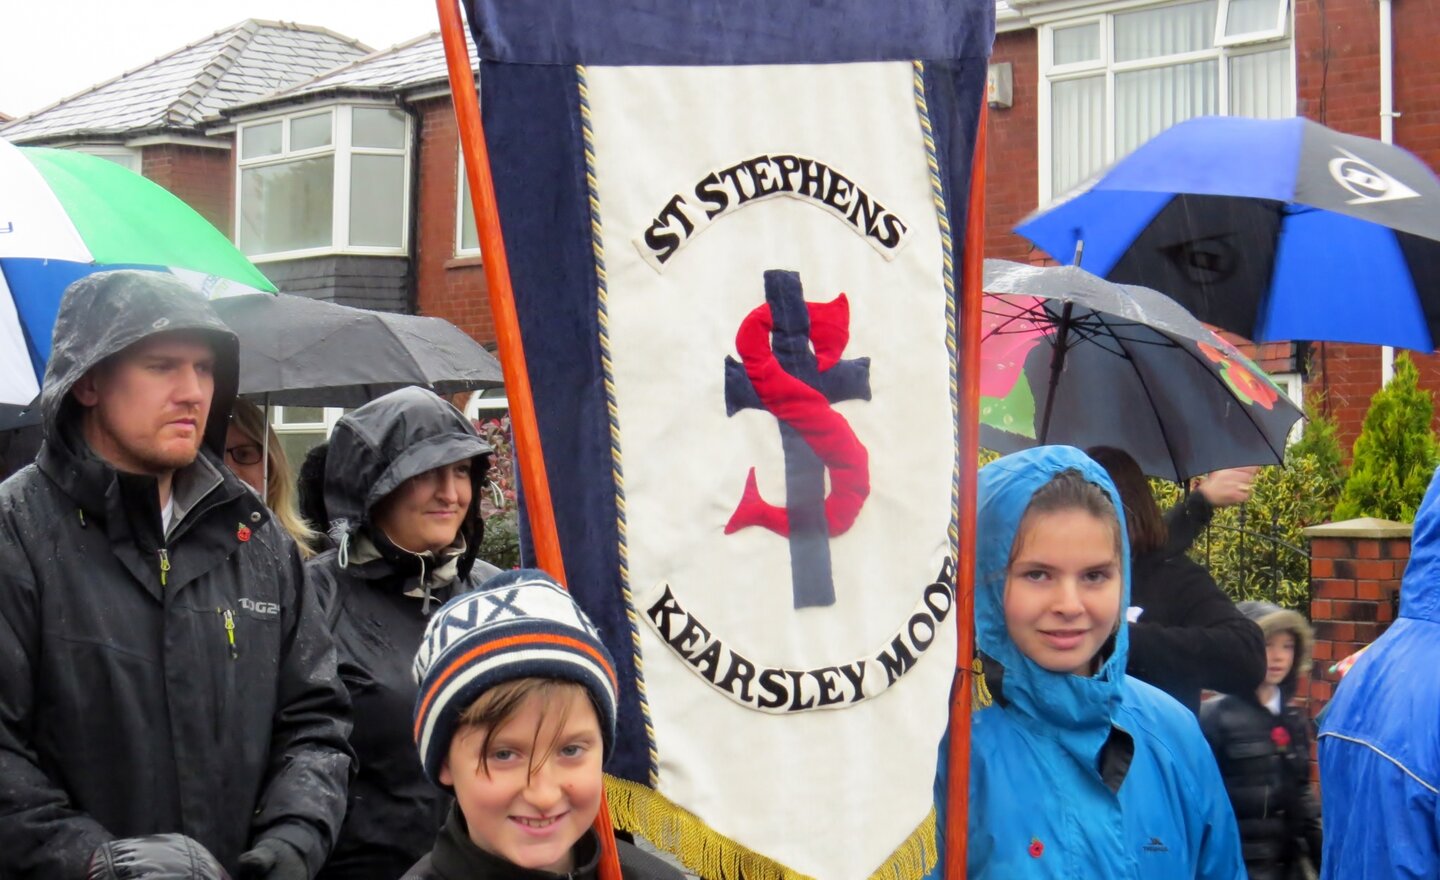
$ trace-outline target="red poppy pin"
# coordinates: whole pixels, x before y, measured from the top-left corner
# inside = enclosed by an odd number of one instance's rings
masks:
[[[1028,848],[1028,852],[1031,857],[1038,859],[1043,855],[1044,849],[1043,843],[1037,838],[1032,838]]]
[[[1271,738],[1277,748],[1284,749],[1288,747],[1291,742],[1291,738],[1287,729],[1281,725],[1276,725],[1271,732]]]
[[[242,523],[237,526],[236,537],[241,542],[247,542],[250,540],[252,533],[251,529]]]

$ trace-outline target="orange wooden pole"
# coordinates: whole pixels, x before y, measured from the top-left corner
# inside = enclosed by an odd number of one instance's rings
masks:
[[[475,84],[458,0],[436,0],[452,95],[485,270],[489,299],[512,421],[519,470],[538,565],[563,585],[567,582],[544,461],[538,425],[514,299]],[[600,880],[622,880],[610,812],[603,796],[594,826],[601,842]]]
[[[959,526],[956,616],[958,641],[957,672],[951,700],[944,880],[964,880],[966,873],[974,637],[974,561],[976,554],[976,491],[979,445],[980,320],[982,311],[988,106],[982,101],[974,149],[961,270],[961,297],[957,346],[960,386],[960,464],[963,475],[957,514]]]

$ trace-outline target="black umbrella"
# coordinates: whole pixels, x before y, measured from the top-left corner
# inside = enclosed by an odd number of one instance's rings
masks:
[[[1440,180],[1422,161],[1399,147],[1335,131],[1301,118],[1268,120],[1225,117],[1191,119],[1164,131],[1093,179],[1020,223],[1016,230],[1062,262],[1073,262],[1112,281],[1146,285],[1173,297],[1200,320],[1253,340],[1325,340],[1388,344],[1431,352],[1440,342]]]
[[[214,308],[240,338],[240,393],[271,405],[355,407],[387,392],[406,386],[423,386],[443,395],[503,385],[499,361],[462,331],[444,319],[388,313],[348,307],[300,296],[239,295],[215,300]]]
[[[1043,443],[1117,446],[1129,452],[1149,475],[1179,480],[1225,467],[1282,463],[1287,435],[1300,413],[1255,365],[1167,297],[1150,289],[1107,282],[1077,267],[1040,267],[989,259],[985,262],[981,394],[982,445],[1003,453]]]

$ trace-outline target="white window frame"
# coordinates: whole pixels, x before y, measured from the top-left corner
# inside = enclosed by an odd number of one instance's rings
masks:
[[[1061,194],[1053,191],[1052,83],[1098,75],[1105,78],[1104,115],[1102,137],[1102,161],[1097,173],[1122,157],[1115,155],[1115,74],[1150,68],[1169,67],[1199,61],[1216,60],[1218,69],[1217,90],[1219,115],[1228,115],[1230,98],[1229,58],[1278,50],[1283,39],[1289,52],[1292,89],[1286,96],[1286,115],[1295,115],[1297,100],[1295,42],[1293,34],[1293,0],[1282,2],[1282,23],[1278,35],[1261,37],[1253,33],[1230,38],[1227,44],[1200,51],[1121,62],[1113,61],[1114,14],[1150,8],[1180,5],[1190,0],[1166,0],[1160,3],[1149,0],[1119,0],[1115,2],[1092,4],[1079,13],[1073,10],[1047,18],[1035,15],[1039,54],[1038,147],[1038,205],[1046,205]],[[1099,22],[1099,60],[1055,66],[1054,61],[1054,31],[1091,22]],[[1222,28],[1229,0],[1217,0],[1217,28]]]
[[[1302,375],[1296,372],[1269,373],[1271,380],[1300,411],[1304,413],[1304,383]],[[1305,419],[1301,418],[1294,423],[1287,436],[1287,446],[1300,440],[1304,429]]]
[[[250,255],[251,262],[260,263],[334,254],[405,256],[409,254],[412,171],[414,121],[411,114],[402,112],[405,118],[405,129],[401,148],[352,147],[352,111],[357,108],[392,110],[398,109],[393,103],[352,101],[315,104],[286,112],[254,117],[237,123],[235,139],[235,191],[233,224],[235,244],[240,247],[244,197],[240,174],[246,169],[285,164],[296,160],[327,155],[334,155],[332,221],[332,243],[324,246]],[[403,160],[400,223],[400,245],[395,247],[360,246],[349,244],[351,158],[355,155],[401,156]],[[331,144],[293,152],[289,150],[290,120],[316,115],[327,110],[332,114]],[[281,153],[250,159],[243,158],[243,140],[248,129],[281,121]]]
[[[323,411],[322,419],[318,421],[302,422],[284,422],[285,405],[270,405],[271,423],[277,434],[294,433],[314,433],[318,431],[323,431],[327,437],[341,417],[345,414],[345,409],[338,407],[320,407]],[[297,409],[314,407],[291,407]]]
[[[453,251],[454,257],[459,258],[479,257],[483,254],[478,242],[478,222],[477,225],[477,243],[474,248],[465,247],[462,239],[465,214],[465,194],[468,190],[468,179],[465,167],[463,146],[457,149],[456,206]]]
[[[1231,0],[1220,0],[1216,18],[1215,45],[1221,48],[1246,45],[1252,43],[1279,40],[1287,35],[1289,22],[1290,0],[1280,0],[1275,23],[1272,27],[1229,36],[1225,36]]]
[[[507,413],[509,409],[508,397],[502,388],[492,390],[500,393],[492,394],[490,389],[472,392],[463,410],[466,417],[473,421],[497,417],[497,415]]]

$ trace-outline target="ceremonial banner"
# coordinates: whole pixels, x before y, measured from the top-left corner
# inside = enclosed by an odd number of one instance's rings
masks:
[[[607,792],[614,821],[671,851],[708,879],[919,877],[936,857],[932,786],[955,664],[956,281],[972,150],[994,20],[989,0],[762,2],[755,0],[474,0],[469,13],[481,59],[481,99],[499,210],[570,589],[594,619],[621,669],[620,735]]]

